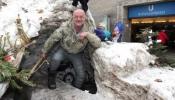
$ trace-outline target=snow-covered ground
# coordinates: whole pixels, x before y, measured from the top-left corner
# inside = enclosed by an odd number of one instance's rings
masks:
[[[129,76],[129,77],[122,79],[125,80],[127,82],[131,83],[130,84],[147,85],[150,87],[149,91],[148,91],[150,95],[150,97],[152,93],[156,93],[158,95],[164,99],[162,100],[175,100],[175,76],[174,78],[175,74],[175,69],[168,67],[162,68],[158,67],[160,68],[148,68],[144,69],[141,71],[137,72],[132,75]]]
[[[48,18],[52,15],[54,7],[58,5],[62,5],[64,2],[68,2],[70,0],[3,0],[1,1],[7,5],[3,6],[2,7],[0,10],[0,35],[4,35],[5,33],[9,33],[11,37],[10,36],[10,40],[12,43],[13,44],[16,39],[20,37],[17,34],[17,30],[16,23],[15,23],[18,16],[19,15],[21,19],[21,20],[24,30],[29,37],[33,37],[38,36],[38,32],[40,29],[40,23],[46,18]]]
[[[22,23],[25,31],[30,37],[38,35],[37,31],[38,32],[40,28],[40,22],[42,22],[42,19],[47,17],[51,14],[50,12],[52,9],[53,4],[50,3],[46,0],[38,0],[40,1],[32,0],[11,0],[4,2],[7,3],[7,6],[2,6],[0,14],[0,22],[1,24],[0,29],[0,33],[1,35],[5,33],[10,32],[10,35],[15,36],[16,36],[17,32],[16,28],[16,24],[15,23],[18,16],[19,13],[21,20],[22,18]],[[34,2],[35,1],[37,2]]]

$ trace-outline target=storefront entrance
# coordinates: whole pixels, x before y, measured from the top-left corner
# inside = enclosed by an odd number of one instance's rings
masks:
[[[170,45],[168,46],[173,47],[175,44],[175,17],[160,17],[156,18],[144,18],[132,19],[131,22],[131,41],[134,42],[144,42],[140,40],[137,36],[137,35],[142,34],[143,34],[143,31],[148,28],[153,32],[151,33],[155,35],[152,35],[156,38],[158,34],[161,30],[165,30],[169,40],[168,39],[168,44],[166,45]]]
[[[145,41],[138,39],[141,38],[137,36],[141,36],[138,34],[145,34],[145,30],[149,31],[149,32],[153,39],[155,39],[157,38],[160,31],[165,31],[166,34],[168,38],[168,42],[165,44],[170,47],[175,48],[175,5],[174,7],[175,3],[174,1],[172,2],[160,2],[151,4],[139,5],[128,7],[128,18],[130,22],[131,26],[131,41],[134,42],[146,42],[146,39],[143,40]]]

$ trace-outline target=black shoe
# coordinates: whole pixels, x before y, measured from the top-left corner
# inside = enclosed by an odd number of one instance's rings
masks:
[[[76,7],[77,7],[78,3],[78,0],[73,0],[72,5]]]
[[[48,88],[51,89],[56,89],[56,73],[55,72],[53,73],[54,72],[49,72],[48,75]]]

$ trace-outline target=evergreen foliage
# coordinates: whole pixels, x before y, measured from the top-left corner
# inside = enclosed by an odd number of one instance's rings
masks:
[[[0,49],[0,82],[10,82],[10,86],[14,87],[15,88],[21,89],[22,87],[17,83],[20,82],[21,82],[26,85],[33,86],[35,85],[30,81],[28,80],[29,72],[28,70],[24,70],[18,71],[19,70],[10,63],[4,60],[4,56],[8,53],[6,52],[1,47]]]
[[[151,32],[150,34],[150,29],[149,27],[147,28],[142,30],[142,34],[137,34],[137,39],[138,37],[141,41],[139,42],[143,42],[149,46],[149,50],[148,51],[152,54],[157,56],[158,58],[157,60],[159,64],[163,66],[168,65],[172,67],[175,67],[175,58],[165,56],[167,52],[168,51],[167,46],[165,46],[160,43],[158,43],[156,38],[152,39],[151,38],[151,42],[148,38],[149,36],[153,37],[157,37],[158,32]],[[149,43],[152,42],[151,44]]]

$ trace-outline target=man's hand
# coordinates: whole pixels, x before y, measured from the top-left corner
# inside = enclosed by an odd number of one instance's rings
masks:
[[[84,40],[89,33],[87,32],[82,32],[79,34],[79,38],[80,40]]]
[[[47,58],[47,54],[45,52],[41,51],[41,58],[46,59]]]

